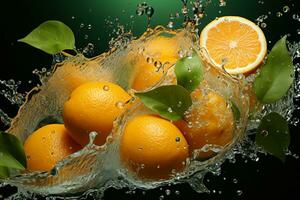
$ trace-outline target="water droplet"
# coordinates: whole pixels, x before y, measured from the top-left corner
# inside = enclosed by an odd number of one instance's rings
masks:
[[[163,200],[164,199],[164,195],[161,195],[159,198],[159,200]]]
[[[163,64],[159,61],[155,61],[154,64],[154,65],[156,68],[160,68],[162,65]]]
[[[147,8],[146,6],[145,12],[147,16],[151,18],[153,16],[154,12],[154,11],[153,7],[149,6]]]
[[[266,130],[262,130],[261,133],[264,137],[268,136],[269,132]]]
[[[109,91],[109,89],[110,89],[108,85],[104,85],[103,88],[104,91]]]
[[[168,22],[167,27],[169,28],[173,28],[174,27],[174,23],[175,22],[172,21]]]
[[[122,101],[117,101],[119,102],[116,102],[115,106],[120,109],[123,109],[125,105],[126,104]]]
[[[277,17],[281,17],[283,14],[281,12],[277,12],[276,15]]]
[[[80,28],[84,28],[85,24],[84,26],[84,23],[81,23],[80,26]]]
[[[166,195],[170,196],[169,195],[171,194],[171,190],[167,189],[165,191]]]
[[[239,181],[235,178],[232,180],[234,184],[237,184],[238,182]]]
[[[237,190],[236,192],[238,196],[241,196],[243,193],[243,191],[241,190]]]
[[[89,31],[90,30],[92,29],[92,25],[90,24],[89,23],[87,27]]]
[[[264,28],[268,27],[267,26],[267,24],[265,23],[261,23],[261,27]]]
[[[168,107],[167,111],[170,113],[174,112],[173,111],[171,107]]]
[[[180,137],[176,137],[175,140],[176,142],[180,142]]]
[[[151,57],[147,57],[146,61],[147,61],[148,64],[152,64],[154,61],[155,60]]]
[[[74,20],[75,18],[75,16],[72,16],[71,19]]]
[[[180,191],[176,190],[175,193],[176,195],[180,195]]]
[[[290,10],[289,6],[284,6],[283,8],[283,12],[287,13],[287,12],[291,11]]]
[[[86,34],[84,35],[84,39],[88,39],[89,36]]]

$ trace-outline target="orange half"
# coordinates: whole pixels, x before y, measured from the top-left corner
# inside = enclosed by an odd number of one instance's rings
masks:
[[[257,25],[250,21],[244,18],[236,16],[226,16],[217,19],[208,24],[203,30],[200,37],[200,46],[206,49],[209,57],[212,63],[218,67],[223,68],[230,74],[247,74],[253,71],[262,64],[267,53],[267,44],[265,36],[263,32]]]

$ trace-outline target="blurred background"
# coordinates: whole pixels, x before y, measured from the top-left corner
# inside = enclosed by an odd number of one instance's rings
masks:
[[[29,90],[38,83],[38,78],[31,73],[35,69],[50,68],[52,61],[52,56],[46,54],[39,50],[22,43],[17,43],[18,39],[22,38],[44,21],[49,20],[60,20],[69,26],[75,34],[77,48],[82,49],[90,43],[94,45],[93,55],[97,55],[108,50],[110,39],[116,36],[115,32],[121,24],[127,31],[131,30],[134,36],[139,37],[147,28],[147,17],[136,15],[137,4],[144,2],[137,0],[111,0],[107,1],[101,0],[51,0],[38,1],[34,0],[18,1],[10,0],[1,5],[0,36],[0,59],[0,80],[14,79],[22,81],[19,91],[24,92]],[[300,160],[288,156],[285,164],[270,156],[260,156],[259,160],[255,162],[238,157],[236,163],[224,162],[220,176],[207,175],[204,182],[211,191],[211,194],[199,194],[192,190],[189,185],[184,184],[159,188],[154,190],[129,192],[125,189],[121,190],[110,189],[105,192],[104,199],[160,199],[162,195],[167,199],[264,199],[300,199]],[[212,0],[205,10],[206,15],[199,26],[200,30],[209,22],[219,16],[230,15],[239,15],[258,23],[258,19],[267,18],[260,24],[266,36],[269,50],[280,37],[287,34],[289,42],[300,42],[300,0],[251,0],[245,1],[227,0],[225,7],[219,7],[220,0]],[[151,28],[157,25],[167,26],[170,21],[170,15],[176,16],[176,12],[181,14],[182,0],[143,0],[154,8],[154,14],[150,23]],[[300,134],[299,127],[291,126],[292,139],[290,148],[293,153],[300,154]],[[0,107],[12,117],[16,114],[18,107],[12,105],[5,99],[0,97]],[[0,190],[0,199],[4,198],[15,191],[15,188],[8,187]],[[181,27],[183,20],[181,16],[172,20],[175,28]],[[1,131],[6,128],[1,124]]]

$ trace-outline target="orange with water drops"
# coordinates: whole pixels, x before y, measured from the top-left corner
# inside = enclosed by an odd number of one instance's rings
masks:
[[[190,146],[191,151],[196,153],[195,156],[199,158],[207,158],[215,154],[215,152],[206,148],[205,145],[216,145],[215,148],[221,148],[232,141],[233,137],[233,129],[234,121],[232,111],[228,106],[224,98],[216,92],[210,91],[206,94],[197,89],[192,94],[195,102],[191,108],[185,116],[185,120],[181,120],[174,123],[182,132],[185,136]]]
[[[47,125],[40,128],[31,134],[26,140],[24,146],[25,153],[27,158],[27,169],[31,171],[47,171],[53,168],[57,162],[63,159],[69,155],[77,151],[81,148],[69,135],[63,124],[50,124],[52,125]]]
[[[267,53],[267,43],[263,31],[254,23],[244,18],[236,16],[226,16],[218,18],[210,23],[202,30],[200,38],[200,46],[206,49],[211,61],[217,66],[221,68],[223,64],[226,71],[231,74],[248,74],[252,73],[262,64]]]
[[[65,102],[63,110],[63,119],[66,127],[70,132],[71,137],[77,142],[82,145],[86,145],[89,141],[89,133],[94,131],[98,133],[97,137],[95,139],[94,143],[98,145],[103,145],[106,141],[106,139],[113,127],[113,121],[129,107],[127,103],[132,97],[122,88],[114,83],[106,82],[89,82],[84,84],[83,84],[74,90],[71,94],[70,98]]]
[[[164,74],[169,67],[176,62],[179,57],[178,54],[178,49],[179,49],[175,35],[169,34],[167,35],[172,35],[167,37],[162,34],[155,37],[145,43],[145,49],[142,55],[138,55],[136,62],[137,68],[136,75],[134,79],[132,84],[132,88],[139,91],[151,88],[153,86],[159,82],[162,78]],[[164,65],[167,61],[169,64]]]
[[[185,163],[189,153],[187,142],[180,130],[170,122],[166,120],[153,115],[142,115],[133,118],[127,123],[121,138],[120,149],[120,155],[123,162],[128,169],[139,177],[147,179],[163,179],[168,178],[175,172],[179,172],[185,168],[186,164]]]

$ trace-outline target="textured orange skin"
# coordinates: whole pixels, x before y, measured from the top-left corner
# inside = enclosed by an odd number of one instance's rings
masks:
[[[69,135],[63,124],[53,124],[49,125],[46,125],[32,133],[26,140],[24,146],[25,153],[27,158],[27,169],[31,171],[46,171],[50,170],[54,167],[56,163],[69,155],[77,151],[81,148]]]
[[[94,142],[94,143],[98,145],[102,145],[106,142],[106,138],[111,131],[113,126],[113,121],[128,108],[128,106],[120,107],[116,106],[117,102],[121,102],[125,103],[132,98],[131,96],[119,86],[115,84],[107,82],[89,82],[80,86],[73,91],[71,95],[69,100],[65,102],[63,112],[63,117],[65,126],[70,132],[71,137],[78,143],[84,146],[89,142],[89,133],[95,130],[98,134]],[[110,88],[106,91],[104,88],[106,87]]]
[[[233,134],[233,115],[231,109],[227,107],[226,102],[221,96],[214,92],[210,92],[206,95],[202,95],[198,89],[192,93],[193,97],[200,101],[200,104],[192,108],[191,112],[187,115],[185,120],[180,120],[174,123],[182,132],[186,138],[190,146],[190,150],[193,151],[197,149],[201,149],[205,144],[211,144],[223,146],[227,144],[232,140]],[[213,155],[215,152],[211,151],[206,152],[202,151],[196,154],[200,158],[207,158]],[[191,123],[192,126],[189,126],[188,123]],[[225,119],[221,120],[221,117]]]
[[[157,37],[149,41],[145,45],[145,51],[147,55],[151,55],[153,59],[159,61],[163,63],[167,62],[174,63],[178,60],[178,48],[176,44],[176,38],[170,38],[159,36]],[[154,66],[154,63],[148,63],[145,56],[139,56],[137,62],[138,65],[137,74],[132,84],[132,88],[139,91],[147,89],[153,86],[160,81],[163,76],[164,72],[162,69],[158,70],[158,68]],[[164,69],[165,71],[168,69]]]
[[[123,162],[129,170],[133,172],[138,176],[147,179],[164,179],[170,177],[172,174],[172,168],[178,172],[184,169],[186,159],[189,153],[188,149],[188,145],[184,137],[177,127],[167,120],[151,115],[141,115],[143,116],[138,116],[130,120],[127,124],[121,139],[120,150],[120,155]],[[144,164],[144,168],[140,167]]]

